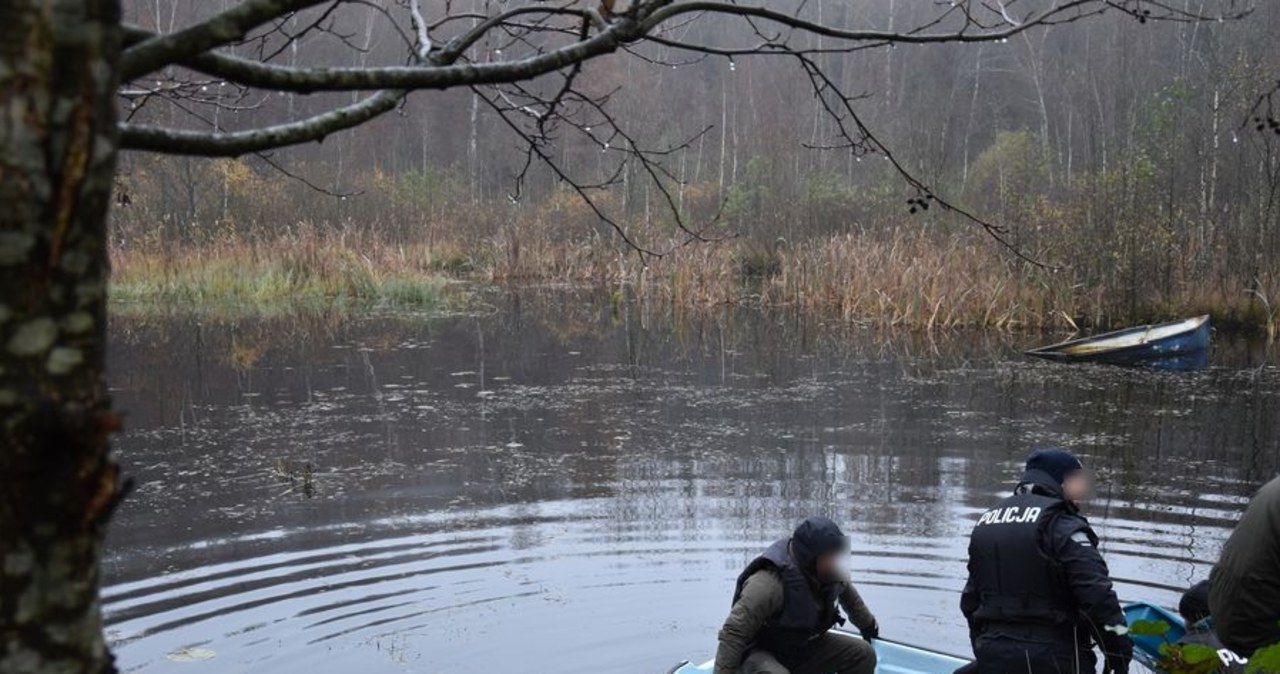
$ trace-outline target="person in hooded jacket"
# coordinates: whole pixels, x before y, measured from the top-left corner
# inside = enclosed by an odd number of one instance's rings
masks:
[[[720,632],[713,674],[873,674],[877,658],[869,641],[878,637],[879,629],[877,621],[851,583],[844,568],[849,555],[849,541],[831,519],[814,516],[802,521],[791,537],[778,540],[745,567],[737,580],[731,610]],[[842,622],[836,604],[840,604],[866,640],[829,634],[831,628]]]
[[[964,671],[985,674],[1078,674],[1095,672],[1097,660],[1090,645],[1100,644],[1108,673],[1127,674],[1133,648],[1121,606],[1114,591],[1106,565],[1097,549],[1098,539],[1077,507],[1091,492],[1090,480],[1079,459],[1065,450],[1054,448],[1032,452],[1014,494],[980,516],[969,541],[969,578],[961,597],[961,610],[968,621],[976,662]]]
[[[1210,602],[1218,636],[1227,647],[1245,656],[1251,656],[1259,649],[1280,643],[1280,478],[1274,478],[1256,494],[1225,544],[1218,562],[1210,573],[1211,589]]]
[[[1195,645],[1207,647],[1215,651],[1221,664],[1221,668],[1214,670],[1216,674],[1245,674],[1248,660],[1225,646],[1218,637],[1214,628],[1210,605],[1211,581],[1200,581],[1189,588],[1182,596],[1178,608],[1185,625],[1185,633],[1178,643],[1180,645]]]

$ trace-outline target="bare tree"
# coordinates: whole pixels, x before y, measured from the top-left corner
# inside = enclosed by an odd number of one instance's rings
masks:
[[[826,121],[812,145],[828,151],[886,157],[906,182],[912,209],[951,208],[1002,240],[1002,229],[961,212],[909,173],[873,135],[858,114],[857,103],[823,67],[832,56],[891,45],[1002,41],[1035,30],[1111,13],[1139,21],[1198,21],[1240,16],[1248,9],[1224,0],[1219,14],[1194,13],[1159,0],[959,0],[938,4],[933,18],[904,30],[855,29],[826,22],[802,0],[789,8],[702,0],[665,0],[468,3],[446,0],[425,7],[417,0],[242,0],[236,4],[192,3],[202,15],[180,28],[157,7],[152,27],[122,24],[119,0],[7,0],[0,8],[0,230],[0,470],[6,482],[0,501],[0,672],[113,672],[101,624],[98,575],[104,526],[127,488],[109,454],[108,436],[120,425],[104,386],[107,266],[105,226],[118,148],[199,156],[238,156],[324,139],[398,109],[413,90],[469,89],[522,144],[525,169],[515,176],[511,197],[518,200],[529,166],[542,165],[579,194],[604,222],[627,236],[593,197],[628,175],[642,176],[662,197],[689,242],[708,237],[712,223],[686,222],[677,203],[680,177],[672,161],[701,135],[653,147],[628,129],[626,115],[610,108],[610,95],[588,88],[588,62],[616,53],[659,67],[705,59],[781,58],[793,61]],[[382,20],[404,45],[404,59],[391,64],[299,65],[292,50],[301,40],[325,39],[361,54],[369,48],[370,36],[346,32],[337,16],[365,12],[363,26]],[[612,161],[597,179],[577,176],[551,149],[556,141],[572,134],[592,139]],[[332,109],[273,122],[256,115],[259,102],[271,95],[326,94]],[[741,45],[688,40],[689,28],[706,19],[727,17],[747,24],[754,39]],[[253,123],[229,129],[230,110]]]

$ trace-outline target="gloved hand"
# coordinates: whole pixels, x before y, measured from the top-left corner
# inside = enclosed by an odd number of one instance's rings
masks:
[[[1130,657],[1123,654],[1106,654],[1106,666],[1105,670],[1113,674],[1129,674]]]
[[[863,638],[868,641],[871,641],[879,638],[880,629],[877,621],[873,619],[872,623],[869,625],[860,629],[860,633]]]
[[[1105,665],[1104,670],[1113,674],[1128,674],[1129,666],[1133,653],[1133,642],[1126,634],[1127,630],[1122,627],[1116,628],[1104,628],[1104,634],[1099,641],[1105,658]]]

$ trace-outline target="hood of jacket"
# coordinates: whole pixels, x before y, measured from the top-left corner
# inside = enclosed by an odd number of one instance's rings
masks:
[[[833,521],[825,517],[813,516],[804,520],[793,532],[790,545],[792,558],[796,565],[807,575],[811,577],[815,576],[817,560],[824,555],[847,550],[849,545],[848,539]]]

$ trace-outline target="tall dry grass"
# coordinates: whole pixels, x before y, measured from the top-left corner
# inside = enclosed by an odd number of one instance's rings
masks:
[[[1078,297],[1050,275],[1014,265],[982,238],[964,235],[939,238],[914,228],[879,236],[852,234],[809,240],[792,247],[780,245],[762,250],[747,244],[694,247],[650,264],[639,285],[644,294],[682,307],[707,307],[731,304],[793,309],[827,316],[841,321],[920,329],[986,327],[1009,330],[1058,326],[1077,311]],[[768,273],[751,273],[764,268]]]
[[[706,310],[729,305],[804,311],[846,322],[915,329],[985,328],[1020,330],[1109,325],[1160,319],[1201,312],[1212,313],[1220,324],[1277,330],[1279,298],[1263,286],[1234,296],[1193,283],[1181,284],[1177,296],[1159,295],[1141,304],[1117,303],[1103,288],[1080,285],[1069,272],[1054,272],[1016,263],[979,235],[938,236],[918,229],[903,229],[883,235],[849,234],[765,246],[740,240],[679,246],[661,258],[641,258],[632,251],[589,238],[578,240],[559,238],[534,226],[506,228],[486,240],[388,241],[366,230],[298,227],[271,238],[225,238],[192,246],[113,246],[113,299],[139,306],[209,306],[255,308],[342,306],[458,306],[448,287],[457,280],[512,286],[549,285],[629,286],[641,300],[681,310]]]
[[[787,308],[829,316],[842,321],[921,329],[986,327],[1010,330],[1055,326],[1080,313],[1087,300],[1050,278],[1013,265],[982,238],[971,236],[936,237],[915,229],[879,236],[849,234],[803,242],[793,247],[778,242],[767,247],[739,240],[683,246],[662,257],[641,259],[636,253],[591,240],[560,239],[535,227],[507,228],[481,243],[437,238],[423,242],[389,241],[365,230],[299,226],[272,238],[227,237],[194,245],[113,247],[113,299],[140,306],[203,305],[253,307],[347,305],[435,305],[445,302],[445,289],[452,279],[503,285],[582,284],[630,286],[643,301],[694,311],[732,305]]]

